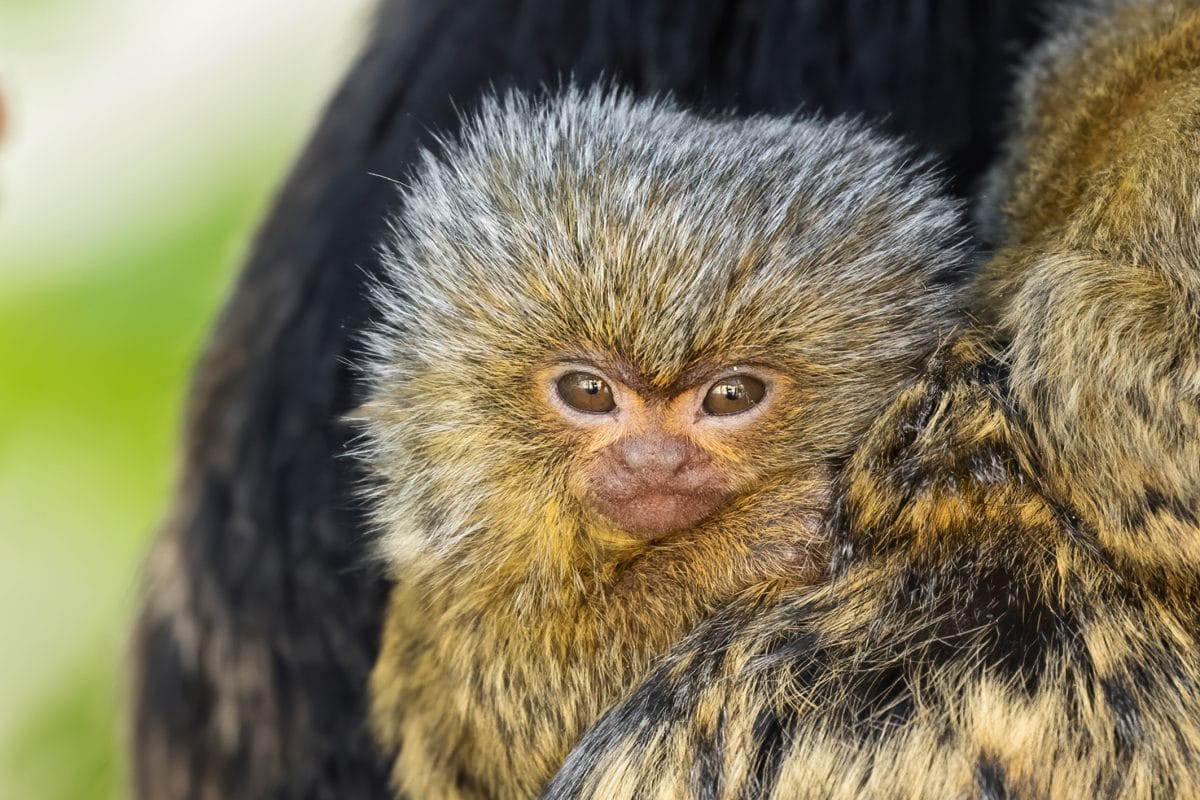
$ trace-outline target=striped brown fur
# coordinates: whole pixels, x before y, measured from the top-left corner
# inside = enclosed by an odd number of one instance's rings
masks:
[[[1180,0],[1111,0],[1063,9],[1050,39],[1023,73],[1016,129],[988,202],[999,249],[979,274],[973,303],[981,324],[932,359],[923,378],[895,399],[836,481],[826,532],[834,544],[834,578],[829,584],[742,598],[704,622],[582,740],[546,794],[552,798],[1156,798],[1200,795],[1200,523],[1200,3]]]

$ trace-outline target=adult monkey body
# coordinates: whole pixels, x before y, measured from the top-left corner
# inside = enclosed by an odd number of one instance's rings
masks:
[[[369,315],[362,267],[369,267],[395,198],[392,185],[370,175],[403,176],[428,130],[453,131],[458,113],[491,85],[535,88],[569,74],[585,84],[606,76],[640,93],[671,92],[684,106],[788,113],[798,106],[887,117],[887,127],[942,155],[962,192],[994,153],[1007,65],[1019,42],[1031,40],[1034,0],[991,4],[821,0],[700,0],[683,4],[637,0],[590,0],[586,2],[465,0],[388,1],[382,9],[370,41],[332,104],[262,228],[196,377],[191,399],[180,489],[148,570],[150,594],[135,634],[131,757],[136,792],[145,798],[388,797],[387,766],[377,758],[364,726],[367,674],[374,659],[386,587],[368,563],[367,544],[355,502],[353,460],[342,457],[349,432],[338,420],[364,399],[346,362]]]
[[[980,276],[978,302],[992,311],[992,328],[963,336],[879,421],[836,486],[829,532],[834,539],[836,578],[832,585],[765,604],[751,597],[720,614],[588,735],[547,792],[547,797],[958,797],[1145,798],[1191,796],[1200,782],[1200,327],[1200,2],[1099,2],[1063,12],[1058,34],[1037,54],[1024,78],[1018,126],[999,179],[1002,247]]]

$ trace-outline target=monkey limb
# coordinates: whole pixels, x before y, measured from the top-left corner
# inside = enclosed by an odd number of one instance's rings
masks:
[[[409,797],[533,797],[550,777],[581,733],[701,618],[744,590],[767,597],[782,587],[821,579],[828,559],[816,530],[832,474],[892,394],[955,323],[955,289],[946,278],[961,266],[955,204],[895,146],[852,125],[789,119],[708,119],[664,105],[571,90],[558,99],[535,103],[516,97],[490,103],[440,161],[430,156],[406,199],[389,263],[405,294],[380,293],[386,322],[375,334],[366,433],[381,546],[397,577],[381,653],[372,677],[373,730],[395,759],[394,784]]]
[[[1114,2],[1067,14],[1068,30],[1048,42],[1025,76],[1022,116],[999,187],[1005,228],[997,254],[981,275],[975,302],[988,324],[932,360],[924,376],[881,417],[835,483],[827,531],[835,555],[831,584],[738,600],[698,627],[637,690],[584,737],[546,793],[546,797],[959,797],[1148,798],[1186,794],[1200,784],[1200,641],[1200,595],[1196,556],[1200,469],[1199,258],[1200,136],[1200,18],[1196,2]]]

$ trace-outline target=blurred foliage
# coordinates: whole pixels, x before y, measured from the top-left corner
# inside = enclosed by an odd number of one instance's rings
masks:
[[[0,798],[123,798],[125,777],[120,751],[123,632],[137,596],[137,565],[170,489],[172,458],[188,374],[240,250],[283,165],[287,148],[281,144],[274,161],[252,165],[228,163],[187,187],[209,211],[166,230],[131,222],[130,231],[108,252],[95,253],[88,263],[55,270],[55,280],[12,288],[0,283],[0,518],[7,529],[5,549],[16,555],[0,562],[0,609],[10,642],[32,642],[32,651],[59,655],[51,665],[22,664],[20,651],[6,652],[0,677],[19,669],[49,670],[51,689],[34,700],[0,697],[0,701],[24,701],[25,712],[0,721],[10,732],[0,753]],[[38,265],[4,265],[18,272]]]
[[[95,656],[80,662],[63,680],[61,689],[53,694],[21,727],[17,738],[4,754],[3,768],[10,777],[5,796],[37,798],[118,798],[124,796],[124,778],[118,744],[120,740],[113,727],[115,709],[111,659]]]
[[[354,49],[362,15],[372,0],[253,0],[244,4],[141,0],[0,0],[0,83],[13,124],[0,150],[0,800],[112,800],[127,796],[123,709],[127,629],[139,597],[138,566],[169,500],[188,378],[241,254],[314,113]]]
[[[138,566],[169,501],[188,376],[245,245],[317,108],[354,49],[361,16],[372,0],[254,0],[245,4],[142,0],[0,0],[0,81],[13,125],[0,150],[0,800],[107,800],[126,796],[123,701],[127,629],[139,597]]]
[[[9,18],[18,14],[26,14],[32,18],[42,19],[50,12],[56,12],[66,8],[79,5],[83,0],[0,0],[0,12]]]

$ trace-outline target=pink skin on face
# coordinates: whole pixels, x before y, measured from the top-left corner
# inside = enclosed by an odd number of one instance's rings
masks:
[[[715,468],[709,455],[684,437],[667,435],[659,429],[647,433],[624,437],[604,450],[600,457],[600,467],[594,474],[589,493],[595,509],[628,532],[649,537],[661,535],[694,525],[724,505],[730,495],[723,475]]]
[[[767,369],[745,372],[736,366],[719,371],[670,396],[648,396],[611,377],[612,371],[584,363],[563,365],[543,373],[542,379],[549,405],[577,432],[590,438],[593,454],[577,486],[591,507],[622,530],[640,538],[653,539],[695,525],[721,509],[735,494],[725,469],[698,441],[710,441],[757,424],[772,399],[772,387],[781,381]],[[741,414],[713,416],[703,410],[705,394],[716,379],[733,374],[751,375],[769,386],[763,401]],[[584,372],[601,378],[611,390],[614,408],[606,413],[587,413],[571,406],[559,393],[556,381],[573,372]]]

